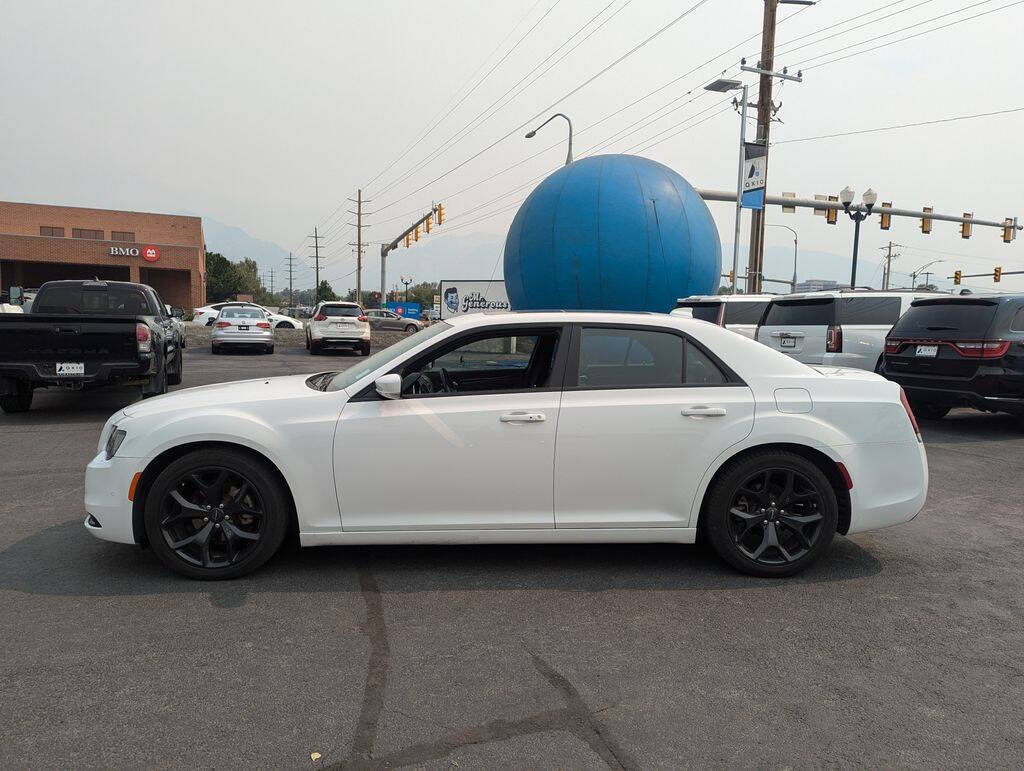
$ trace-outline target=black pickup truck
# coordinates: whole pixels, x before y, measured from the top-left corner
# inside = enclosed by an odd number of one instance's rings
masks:
[[[35,388],[53,386],[74,390],[110,384],[141,385],[143,398],[167,392],[168,384],[179,384],[182,377],[181,339],[157,292],[149,286],[129,282],[65,280],[45,283],[38,291],[29,313],[0,313],[0,407],[5,412],[22,412],[29,409]]]

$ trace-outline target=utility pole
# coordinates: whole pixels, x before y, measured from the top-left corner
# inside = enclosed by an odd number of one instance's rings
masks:
[[[357,266],[356,271],[356,302],[362,304],[362,269],[363,245],[362,235],[363,201],[361,193],[361,189],[357,189],[357,199],[347,199],[356,204],[356,209],[354,212],[349,209],[349,213],[356,215],[356,222],[355,222],[357,237],[355,245]]]
[[[318,228],[314,226],[314,233],[312,236],[314,240],[315,280],[314,297],[314,304],[319,304],[319,291],[320,287],[319,272],[320,265]]]
[[[274,270],[272,267],[270,270],[270,294],[273,299],[274,293]]]
[[[293,296],[293,268],[294,258],[291,252],[289,252],[288,261],[289,287],[289,307],[294,307]]]
[[[885,290],[889,289],[891,280],[891,264],[892,260],[899,257],[900,253],[893,253],[893,242],[889,241],[887,246],[879,248],[886,251],[885,260],[885,267],[883,273],[882,289]]]

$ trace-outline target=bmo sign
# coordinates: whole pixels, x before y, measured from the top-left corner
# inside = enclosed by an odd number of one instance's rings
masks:
[[[109,254],[113,256],[124,256],[135,257],[142,256],[147,262],[155,262],[159,260],[160,256],[160,252],[159,248],[154,246],[134,247],[126,247],[113,246],[109,248]]]

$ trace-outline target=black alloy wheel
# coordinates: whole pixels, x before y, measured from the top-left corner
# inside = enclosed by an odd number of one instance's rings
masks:
[[[834,536],[838,514],[836,495],[832,485],[819,468],[803,457],[786,453],[758,453],[739,463],[716,480],[707,514],[707,532],[718,553],[729,563],[745,572],[763,576],[790,575],[806,568],[822,554]]]
[[[289,322],[280,322],[276,328],[281,329],[294,329],[294,325]]]
[[[271,470],[255,458],[234,450],[200,450],[174,461],[157,477],[147,496],[145,524],[150,544],[163,562],[176,571],[194,578],[208,579],[233,578],[254,570],[276,552],[284,537],[289,506]]]

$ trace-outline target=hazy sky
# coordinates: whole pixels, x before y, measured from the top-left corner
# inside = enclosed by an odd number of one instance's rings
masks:
[[[533,178],[556,169],[564,160],[565,123],[553,123],[529,141],[520,127],[699,0],[571,0],[311,2],[56,2],[3,0],[0,16],[0,88],[2,111],[0,199],[157,211],[196,211],[305,254],[314,224],[327,233],[328,273],[343,276],[354,264],[343,200],[364,186],[371,242],[391,238],[432,201],[446,202],[450,232],[491,242],[504,234]],[[775,98],[783,103],[772,137],[777,141],[1019,107],[1020,43],[1024,5],[1013,0],[820,0],[815,8],[781,7],[776,66],[804,67],[805,81],[785,85]],[[739,118],[700,87],[723,70],[734,74],[741,54],[758,59],[761,1],[707,0],[690,15],[558,106],[576,125],[576,153],[631,151],[669,164],[697,187],[734,187]],[[802,196],[873,186],[885,202],[994,219],[1024,214],[1024,188],[1015,169],[1024,111],[1006,115],[867,135],[779,145],[771,149],[769,192],[793,191]],[[993,229],[980,228],[965,242],[953,224],[936,224],[932,236],[922,236],[915,221],[900,220],[885,234],[871,218],[862,230],[862,255],[874,256],[889,238],[906,245],[896,270],[909,270],[933,258],[946,260],[937,270],[1024,269],[1024,237],[1007,247]],[[784,215],[774,208],[768,219],[796,227],[804,249],[847,254],[853,225],[843,217],[835,228],[809,213]],[[831,59],[1002,7],[994,13],[835,63]],[[732,209],[728,204],[710,204],[726,247],[732,242]],[[375,283],[379,262],[372,247],[367,260],[367,283]],[[769,228],[769,246],[790,244],[786,230]],[[678,81],[633,106],[626,106],[678,77]],[[482,276],[494,268],[490,256],[479,258]],[[1024,275],[1001,285],[1024,289]],[[789,267],[768,265],[768,273],[788,274]],[[554,144],[538,157],[499,173]],[[401,250],[390,264],[401,271]]]

